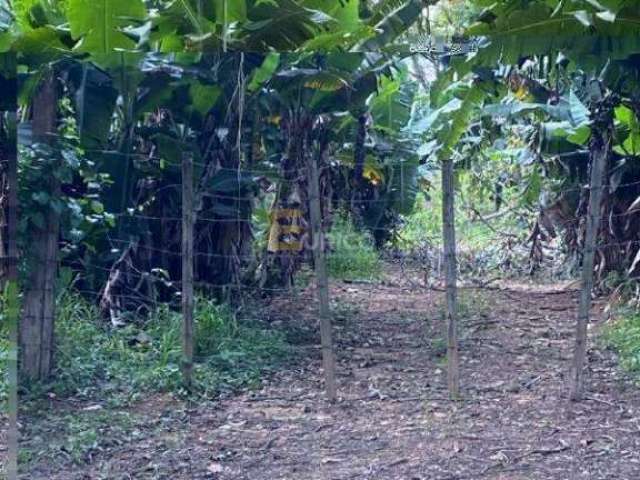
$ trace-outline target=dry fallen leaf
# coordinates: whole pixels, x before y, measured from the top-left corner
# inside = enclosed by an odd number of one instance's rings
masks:
[[[215,462],[208,465],[210,466],[207,467],[207,471],[211,473],[220,473],[222,472],[224,468],[220,463]]]

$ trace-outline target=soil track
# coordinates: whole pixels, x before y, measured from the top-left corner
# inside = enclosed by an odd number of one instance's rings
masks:
[[[349,479],[422,480],[489,479],[499,480],[586,479],[634,480],[640,478],[640,392],[617,370],[613,356],[592,341],[589,352],[588,401],[569,403],[567,374],[571,352],[577,294],[548,287],[510,284],[506,289],[461,291],[461,371],[463,399],[458,402],[447,401],[442,314],[442,293],[410,288],[399,275],[384,284],[332,284],[332,296],[337,314],[335,339],[338,353],[338,382],[341,401],[332,406],[324,402],[311,292],[304,292],[297,302],[276,301],[269,310],[270,320],[286,329],[293,325],[310,333],[310,338],[300,337],[300,361],[289,370],[276,373],[262,388],[206,405],[185,406],[168,399],[150,399],[137,408],[147,426],[137,438],[101,452],[84,465],[53,470],[49,459],[38,461],[24,479],[94,479],[345,480]]]
[[[7,430],[9,421],[6,415],[0,413],[0,478],[4,478],[5,474],[7,456],[8,452],[7,447]]]

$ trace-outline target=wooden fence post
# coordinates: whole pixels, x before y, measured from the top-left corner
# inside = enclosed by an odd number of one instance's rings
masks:
[[[459,359],[457,325],[457,271],[455,225],[454,196],[454,164],[452,159],[442,160],[443,229],[446,294],[447,349],[448,375],[447,375],[450,398],[455,399],[459,397],[460,384],[459,373]]]
[[[606,127],[598,131],[594,128],[594,137],[591,143],[591,158],[590,193],[587,216],[581,279],[581,290],[576,329],[576,336],[571,376],[571,387],[570,398],[574,401],[582,400],[584,385],[583,378],[591,303],[591,294],[593,286],[593,279],[594,259],[597,235],[600,223],[603,182],[603,177],[606,166],[610,148],[610,140],[609,133]]]
[[[182,367],[183,381],[186,388],[191,391],[193,383],[194,338],[193,325],[194,303],[194,276],[193,272],[194,258],[193,246],[194,242],[193,232],[194,228],[193,193],[193,161],[191,155],[183,155],[182,166],[182,281],[182,298],[181,296],[183,321],[182,330]]]
[[[7,254],[5,266],[6,279],[5,288],[6,316],[8,321],[9,337],[9,345],[7,373],[7,380],[9,389],[7,405],[9,420],[9,426],[7,434],[7,449],[8,453],[6,465],[7,479],[17,478],[18,437],[17,428],[18,397],[17,393],[18,383],[18,366],[17,357],[19,306],[18,277],[17,218],[18,199],[17,194],[18,185],[17,176],[17,154],[13,145],[7,161],[7,176],[8,192],[6,217],[7,249]]]
[[[328,279],[325,255],[324,235],[322,227],[322,222],[318,165],[316,159],[312,157],[310,161],[309,192],[309,202],[312,238],[312,247],[314,259],[319,307],[323,367],[327,397],[332,403],[336,398],[335,363],[332,339],[332,331],[329,300]]]
[[[59,215],[53,208],[49,208],[45,216],[44,227],[33,232],[33,239],[30,243],[28,255],[31,260],[24,296],[19,332],[20,342],[20,361],[21,373],[33,380],[44,380],[50,375],[53,365],[55,308],[55,280],[57,272],[58,252],[58,242],[60,222]],[[58,84],[54,73],[50,72],[41,83],[33,101],[33,114],[32,125],[34,141],[43,144],[52,144],[53,137],[57,132],[57,116]],[[49,183],[49,195],[54,198],[60,195],[60,183],[53,175]]]

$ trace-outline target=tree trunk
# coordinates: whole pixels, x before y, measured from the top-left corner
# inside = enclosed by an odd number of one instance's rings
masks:
[[[304,209],[307,204],[307,189],[304,184],[304,173],[311,161],[308,154],[311,150],[314,137],[318,132],[317,118],[304,112],[289,111],[283,122],[283,135],[286,142],[286,152],[281,165],[282,176],[275,201],[272,207],[272,224],[265,259],[263,260],[261,286],[273,290],[284,288],[291,289],[295,272],[299,269],[303,259],[304,247],[302,240],[305,214]]]
[[[29,247],[30,266],[26,286],[20,331],[20,357],[21,373],[27,378],[33,380],[43,380],[50,376],[53,366],[55,301],[54,291],[58,257],[59,215],[51,208],[45,213],[45,226],[33,233],[33,240]],[[54,75],[50,74],[43,82],[33,101],[33,136],[35,142],[52,144],[56,129],[57,95],[57,83]],[[49,182],[49,193],[52,198],[60,196],[60,183],[53,175]]]
[[[446,299],[447,343],[448,377],[449,396],[453,399],[459,398],[459,360],[457,326],[457,288],[456,284],[457,278],[455,226],[454,199],[454,180],[453,161],[449,159],[442,162],[443,223],[444,259],[445,263]]]
[[[243,179],[244,169],[251,166],[246,161],[247,153],[243,148],[243,136],[247,105],[245,97],[246,76],[245,55],[241,52],[236,54],[238,87],[230,103],[226,116],[220,119],[220,123],[211,122],[210,129],[206,129],[202,137],[204,157],[207,164],[205,171],[199,180],[199,185],[203,187],[198,190],[200,198],[196,199],[196,208],[198,220],[195,226],[195,282],[209,284],[216,296],[231,301],[241,300],[241,289],[243,283],[242,268],[246,258],[250,256],[253,237],[251,226],[252,196]],[[237,179],[237,189],[215,192],[214,196],[208,197],[204,192],[210,189],[206,186],[215,175],[233,174]],[[222,139],[218,138],[217,129],[222,127],[228,129],[228,134]],[[259,113],[255,113],[254,122],[259,118]],[[258,109],[258,105],[253,104],[253,108]],[[225,210],[230,213],[220,213]]]
[[[591,294],[593,286],[594,266],[594,260],[597,236],[600,223],[603,182],[603,174],[606,169],[607,162],[610,152],[611,142],[610,120],[601,128],[593,128],[593,136],[591,144],[591,160],[590,191],[586,225],[583,257],[581,291],[576,330],[576,336],[572,369],[570,399],[577,402],[583,398],[584,382],[583,378],[591,303]]]

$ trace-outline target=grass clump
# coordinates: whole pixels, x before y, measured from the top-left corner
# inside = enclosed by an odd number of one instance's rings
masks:
[[[9,283],[4,290],[0,291],[0,414],[5,414],[7,409],[7,403],[9,391],[9,382],[8,373],[10,355],[16,353],[15,346],[10,343],[10,331],[12,327],[17,328],[17,320],[19,313],[19,302],[17,293],[15,290],[15,284]]]
[[[94,397],[99,393],[101,397],[114,398],[120,397],[135,398],[145,392],[181,392],[181,315],[162,304],[148,319],[143,327],[132,324],[114,331],[101,321],[97,308],[78,295],[67,293],[59,300],[57,324],[57,367],[54,384],[44,386],[60,396],[70,395]],[[237,320],[228,308],[208,299],[197,298],[194,318],[196,334],[194,377],[198,393],[211,397],[222,391],[257,382],[265,370],[279,362],[286,356],[288,349],[282,333],[262,328],[257,322]]]
[[[606,345],[615,350],[619,355],[621,365],[626,370],[640,377],[640,313],[636,310],[627,310],[621,313],[620,318],[605,329],[603,337]]]
[[[52,383],[26,385],[21,408],[32,420],[26,423],[21,453],[21,467],[28,468],[42,459],[52,459],[57,466],[90,462],[94,455],[111,446],[145,437],[164,427],[149,420],[144,409],[128,409],[135,402],[153,399],[164,394],[182,394],[181,359],[181,315],[165,305],[160,306],[142,325],[131,324],[115,331],[102,320],[96,307],[78,294],[66,292],[58,300],[56,326],[57,349],[56,366]],[[268,329],[253,319],[239,320],[228,307],[201,297],[196,299],[194,316],[195,336],[194,395],[204,401],[226,391],[258,384],[263,375],[283,362],[290,351],[284,333]],[[85,401],[90,405],[82,409],[72,408],[50,409],[49,400],[57,397]],[[180,403],[176,403],[162,416],[172,415],[178,423],[182,417]],[[54,439],[49,436],[51,431],[57,432]]]
[[[346,280],[378,280],[382,273],[382,264],[378,253],[375,248],[371,237],[364,232],[357,230],[350,219],[346,215],[337,217],[328,236],[331,248],[332,249],[327,259],[328,270],[330,277]]]
[[[6,404],[8,396],[8,381],[7,377],[8,363],[9,349],[10,345],[6,338],[0,337],[0,407],[0,415],[6,412]]]

